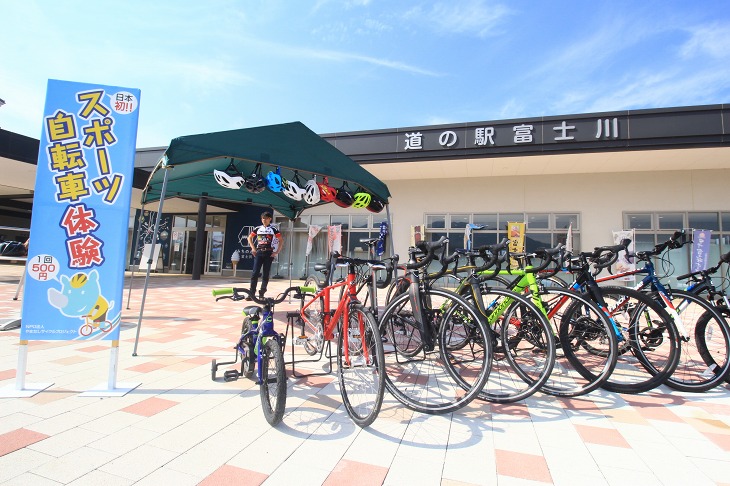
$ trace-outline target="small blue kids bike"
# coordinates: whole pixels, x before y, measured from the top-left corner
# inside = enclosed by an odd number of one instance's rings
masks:
[[[214,359],[212,363],[211,376],[215,380],[218,366],[234,364],[241,360],[240,371],[235,369],[224,372],[224,381],[235,381],[242,376],[251,379],[255,368],[257,372],[256,383],[260,385],[260,395],[263,413],[268,423],[274,426],[282,421],[285,409],[287,389],[287,382],[283,352],[285,337],[274,330],[273,322],[274,306],[284,300],[291,292],[295,293],[294,297],[300,299],[305,292],[313,293],[314,289],[303,287],[291,287],[275,298],[259,298],[246,288],[229,288],[213,289],[213,295],[217,300],[226,299],[238,301],[250,296],[258,305],[250,305],[243,309],[244,318],[239,340],[235,347],[236,357],[235,361],[217,363]]]

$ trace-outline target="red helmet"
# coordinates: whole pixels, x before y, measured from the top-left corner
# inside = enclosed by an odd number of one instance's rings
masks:
[[[323,182],[317,184],[319,188],[320,197],[320,201],[327,202],[332,202],[336,200],[337,190],[330,186],[327,177],[324,177]]]

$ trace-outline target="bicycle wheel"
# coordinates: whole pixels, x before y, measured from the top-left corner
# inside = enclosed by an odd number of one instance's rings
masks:
[[[315,297],[313,302],[304,311],[304,321],[300,331],[300,335],[296,342],[302,343],[304,350],[308,355],[313,356],[322,352],[324,345],[324,325],[323,323],[325,310],[323,297]],[[305,283],[305,286],[318,286],[316,278],[310,276]],[[304,307],[305,302],[301,300],[301,307]],[[300,315],[302,310],[300,307]]]
[[[601,291],[607,306],[608,312],[620,331],[624,345],[619,340],[619,348],[626,351],[619,354],[616,367],[609,378],[601,385],[604,389],[615,392],[632,394],[648,391],[664,383],[676,368],[679,358],[679,335],[675,325],[665,310],[655,301],[648,296],[632,289],[620,287],[601,287]],[[584,372],[590,374],[589,370],[583,368]]]
[[[383,345],[376,322],[371,312],[359,303],[352,303],[348,305],[349,317],[340,328],[338,339],[338,376],[343,403],[352,420],[360,427],[366,427],[375,420],[380,410],[384,394],[384,384],[385,370]]]
[[[385,386],[395,398],[411,410],[431,414],[438,414],[452,412],[466,405],[476,397],[489,376],[491,357],[491,344],[487,328],[477,313],[466,300],[454,293],[443,289],[427,289],[419,303],[425,322],[416,322],[413,306],[409,294],[405,293],[396,296],[383,312],[380,325],[390,335],[394,335],[407,324],[409,334],[416,336],[409,346],[387,343],[385,347]],[[422,326],[431,326],[435,341],[434,350],[423,347],[421,334]]]
[[[583,296],[569,290],[554,287],[544,289],[540,294],[540,298],[550,320],[553,332],[557,332],[559,340],[556,353],[556,361],[549,379],[541,389],[545,392],[556,396],[571,397],[583,395],[597,388],[609,377],[617,362],[618,350],[616,335],[610,321],[594,302]],[[590,374],[581,374],[582,369],[590,370]],[[580,363],[581,367],[576,367],[576,363]]]
[[[676,323],[681,335],[680,340],[679,364],[672,374],[666,381],[667,385],[679,391],[696,392],[708,391],[724,381],[730,371],[730,329],[727,323],[714,307],[701,297],[681,290],[671,290],[672,304],[678,314],[682,324]],[[657,294],[652,294],[654,298],[658,298]]]
[[[407,279],[406,276],[401,276],[394,280],[390,285],[386,294],[385,304],[386,306],[396,297],[400,295],[405,293],[410,285],[410,280]]]
[[[546,317],[534,304],[530,298],[503,288],[490,286],[489,281],[480,285],[481,296],[473,294],[470,287],[464,289],[469,302],[473,302],[475,298],[481,298],[490,323],[489,330],[492,342],[493,356],[492,368],[487,382],[479,395],[479,399],[497,403],[511,403],[527,398],[539,390],[548,379],[553,368],[555,359],[555,342]]]
[[[285,409],[287,390],[287,381],[284,360],[280,345],[275,338],[268,338],[262,350],[261,373],[262,380],[260,386],[260,395],[263,413],[268,423],[273,426],[277,425],[283,418]]]

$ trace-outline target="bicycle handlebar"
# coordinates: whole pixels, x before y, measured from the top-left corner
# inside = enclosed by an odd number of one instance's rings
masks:
[[[404,265],[408,270],[413,270],[425,267],[435,259],[435,252],[442,247],[444,250],[449,239],[443,236],[440,239],[434,242],[419,242],[416,246],[417,250],[426,255],[418,262],[412,260],[416,252],[416,251],[409,250],[412,259]]]
[[[275,298],[267,298],[261,299],[249,290],[251,289],[241,288],[225,288],[213,289],[212,292],[213,296],[218,300],[222,298],[230,298],[235,301],[245,298],[240,293],[246,294],[254,302],[261,305],[273,305],[283,302],[292,291],[296,292],[295,298],[300,298],[302,294],[309,293],[316,294],[318,290],[314,287],[298,286],[294,286],[288,288],[285,290]]]

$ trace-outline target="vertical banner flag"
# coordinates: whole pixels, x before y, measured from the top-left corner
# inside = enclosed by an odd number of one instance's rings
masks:
[[[565,251],[569,253],[573,253],[573,236],[572,225],[572,221],[570,222],[566,236]]]
[[[415,246],[423,240],[424,233],[423,229],[423,225],[417,225],[411,226],[410,241],[410,246],[413,247]]]
[[[623,251],[619,253],[618,259],[614,265],[614,271],[616,274],[630,272],[636,270],[636,263],[635,258],[627,256],[635,253],[635,229],[629,230],[613,231],[614,244],[620,244],[623,239],[630,239],[631,243],[628,247],[628,253]],[[626,276],[615,280],[618,281],[635,282],[635,276]]]
[[[480,230],[486,227],[485,225],[482,225],[470,223],[465,226],[464,243],[464,249],[469,250],[473,249],[473,230]]]
[[[388,223],[384,220],[380,225],[379,237],[375,251],[377,257],[382,256],[385,252],[386,243],[388,234],[389,233],[388,228]]]
[[[138,89],[49,80],[39,150],[31,227],[32,238],[27,261],[27,276],[23,299],[21,340],[119,340],[123,286],[140,94]]]
[[[342,225],[334,225],[328,227],[328,254],[334,251],[342,253],[342,246],[341,242],[342,234]]]
[[[712,231],[710,230],[693,230],[693,243],[691,267],[691,272],[695,272],[707,269]]]
[[[305,255],[309,256],[312,250],[313,246],[313,240],[317,235],[321,231],[322,227],[317,225],[310,225],[308,228],[308,236],[306,250]]]
[[[520,253],[525,251],[525,222],[507,222],[507,236],[509,240],[509,249],[510,253]],[[510,264],[511,268],[518,268],[518,263],[516,259],[510,258]]]

